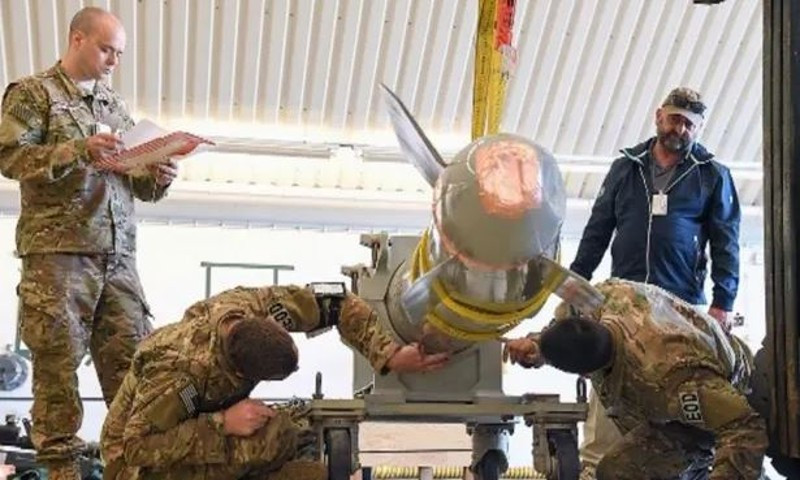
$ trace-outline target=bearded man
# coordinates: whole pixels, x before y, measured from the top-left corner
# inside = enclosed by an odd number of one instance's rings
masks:
[[[741,213],[736,190],[729,169],[714,159],[714,155],[697,141],[705,121],[707,108],[699,93],[686,87],[678,87],[670,92],[655,113],[656,136],[632,147],[621,150],[622,156],[613,162],[596,199],[575,258],[569,268],[589,281],[611,242],[612,277],[656,285],[693,305],[701,306],[727,330],[731,327],[731,313],[739,284],[739,229]],[[590,400],[589,417],[584,428],[585,442],[580,453],[587,471],[582,478],[590,480],[595,466],[609,446],[619,439],[619,435],[593,394]],[[708,246],[710,254],[713,291],[710,305],[706,300],[703,287],[708,273],[706,250]]]

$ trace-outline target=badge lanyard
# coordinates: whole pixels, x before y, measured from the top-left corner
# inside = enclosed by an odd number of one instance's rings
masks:
[[[651,214],[655,216],[665,216],[668,212],[668,195],[664,190],[660,190],[652,195],[651,208]],[[654,191],[655,189],[655,181],[656,175],[655,171],[656,167],[656,163],[654,159],[651,159],[651,179]],[[665,183],[668,184],[674,174],[674,169],[672,173]]]

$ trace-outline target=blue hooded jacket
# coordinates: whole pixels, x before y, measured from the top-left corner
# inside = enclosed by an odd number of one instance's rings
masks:
[[[621,150],[624,155],[613,162],[599,192],[583,234],[576,257],[570,269],[589,280],[605,253],[612,236],[616,232],[611,248],[613,277],[656,284],[692,304],[705,304],[704,286],[707,270],[706,246],[710,244],[711,264],[711,277],[714,284],[712,306],[731,312],[737,292],[739,277],[739,227],[741,215],[736,189],[728,168],[713,160],[713,155],[696,142],[686,158],[678,165],[664,192],[667,196],[668,213],[664,215],[651,215],[653,189],[651,167],[651,150],[656,138],[652,138],[634,147]]]

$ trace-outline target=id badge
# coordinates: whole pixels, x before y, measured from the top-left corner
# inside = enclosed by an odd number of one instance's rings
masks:
[[[667,215],[668,209],[668,196],[663,193],[657,193],[652,196],[652,201],[651,205],[652,211],[652,215],[662,216]]]

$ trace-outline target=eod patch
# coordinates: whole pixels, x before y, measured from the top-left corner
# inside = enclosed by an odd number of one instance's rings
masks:
[[[267,311],[272,318],[279,323],[285,328],[291,332],[295,327],[294,323],[293,318],[287,308],[280,302],[272,302],[268,307]]]
[[[679,399],[682,415],[684,419],[687,423],[704,423],[703,413],[701,407],[699,394],[695,391],[685,391],[679,393]]]

